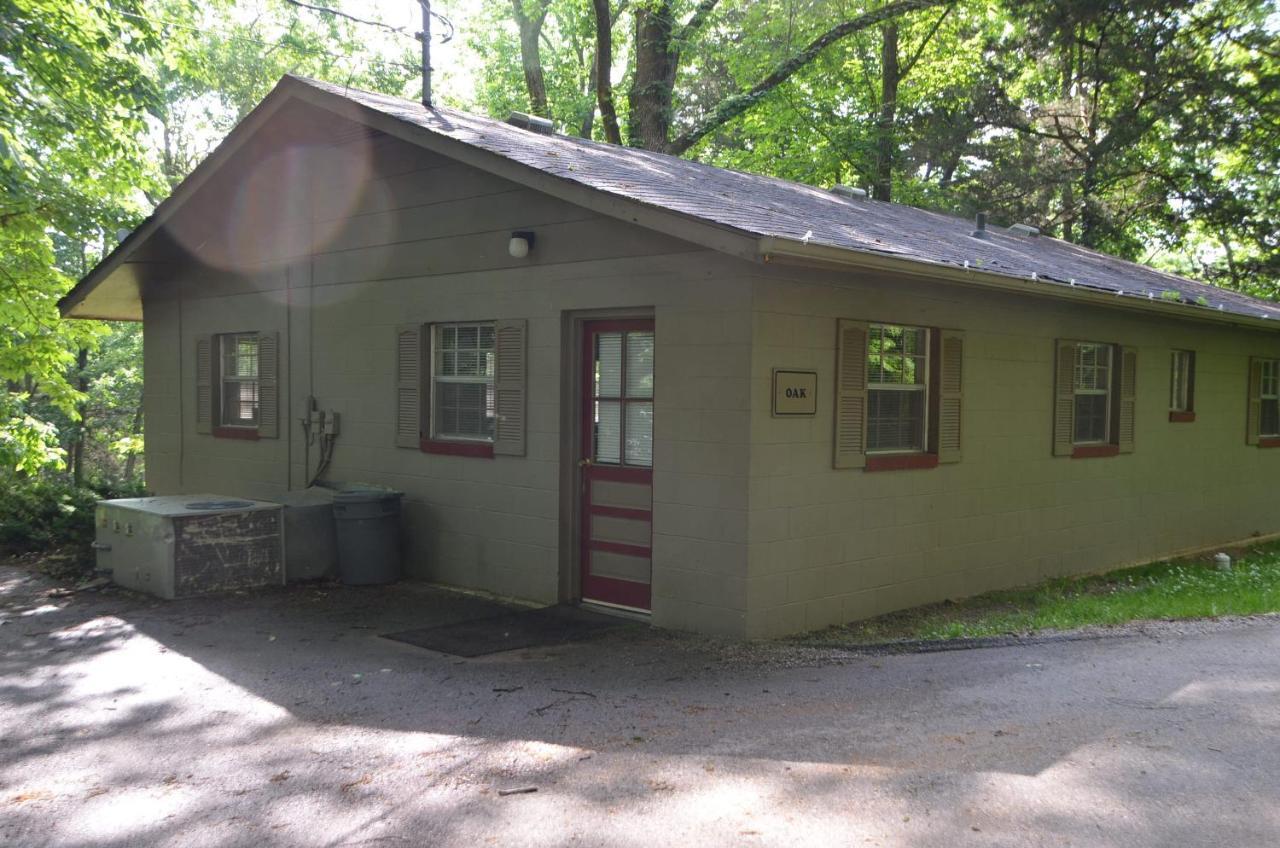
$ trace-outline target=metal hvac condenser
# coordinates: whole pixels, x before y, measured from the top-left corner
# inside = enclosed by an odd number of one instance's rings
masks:
[[[100,501],[96,508],[96,544],[98,569],[109,571],[117,585],[169,599],[284,583],[282,508],[280,504],[204,494]]]

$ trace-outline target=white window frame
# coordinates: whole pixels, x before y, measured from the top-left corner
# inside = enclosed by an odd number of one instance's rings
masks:
[[[1262,359],[1260,363],[1259,395],[1260,407],[1270,402],[1275,403],[1280,407],[1280,360],[1274,359]],[[1271,438],[1280,437],[1280,432],[1266,432],[1262,428],[1263,415],[1259,414],[1259,430],[1258,435],[1263,438]],[[1276,420],[1280,423],[1280,413]],[[1280,425],[1276,429],[1280,431]]]
[[[223,428],[233,428],[245,430],[257,430],[260,426],[261,392],[261,335],[256,332],[235,332],[215,335],[216,363],[215,384],[218,401],[218,407],[215,427]],[[247,423],[242,420],[228,421],[227,416],[228,409],[226,383],[253,384],[255,389],[254,417],[252,423]],[[244,377],[226,374],[226,354],[228,345],[238,346],[242,341],[253,341],[255,348],[255,357],[258,363],[258,371],[255,377]]]
[[[928,453],[930,442],[930,392],[932,363],[933,328],[883,322],[873,322],[868,325],[867,340],[867,395],[866,431],[867,455],[912,455]],[[922,405],[921,444],[915,448],[872,449],[870,445],[870,430],[871,426],[870,405],[871,393],[879,391],[921,392]],[[877,383],[872,380],[871,349],[872,339],[878,329],[881,333],[885,329],[900,331],[920,331],[924,337],[924,348],[923,353],[924,367],[923,382],[916,384]]]
[[[1184,413],[1193,411],[1194,401],[1191,392],[1191,383],[1195,362],[1194,352],[1189,350],[1173,350],[1171,356],[1170,399],[1170,411]]]
[[[1112,403],[1116,376],[1115,371],[1116,358],[1114,345],[1100,342],[1081,342],[1074,345],[1072,387],[1073,391],[1072,426],[1072,444],[1082,446],[1105,445],[1111,443],[1112,431]],[[1082,396],[1104,396],[1106,401],[1103,438],[1099,440],[1081,440],[1076,430],[1078,418],[1077,399]],[[1084,348],[1093,348],[1106,351],[1107,361],[1106,387],[1101,389],[1095,388],[1082,389],[1080,384],[1081,356]],[[1097,367],[1096,363],[1093,367],[1096,375]]]
[[[478,436],[465,434],[441,433],[437,427],[438,414],[437,397],[437,383],[466,384],[477,384],[487,386],[486,397],[486,415],[496,423],[495,394],[496,354],[496,321],[461,321],[429,324],[430,334],[429,434],[432,441],[492,444],[495,440],[494,435]],[[484,327],[490,330],[493,346],[489,348],[475,348],[481,353],[488,352],[494,360],[494,367],[490,368],[488,376],[448,376],[438,374],[442,362],[441,333],[446,328],[458,329],[475,328],[478,334]],[[447,350],[457,353],[460,349],[455,347]]]

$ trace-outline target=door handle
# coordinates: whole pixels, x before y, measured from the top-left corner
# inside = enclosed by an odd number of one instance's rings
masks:
[[[588,457],[580,460],[577,465],[581,468],[585,468],[592,467],[593,463],[592,459]]]

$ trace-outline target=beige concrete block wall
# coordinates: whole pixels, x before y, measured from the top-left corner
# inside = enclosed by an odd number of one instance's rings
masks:
[[[148,294],[147,359],[173,364],[147,385],[148,420],[171,421],[181,441],[162,435],[148,450],[149,485],[158,492],[203,491],[269,498],[303,485],[317,462],[298,425],[308,395],[342,416],[342,429],[326,479],[384,484],[404,491],[407,564],[411,576],[545,602],[561,600],[572,539],[562,534],[562,429],[569,424],[561,362],[568,316],[620,310],[654,316],[657,342],[654,456],[653,620],[658,625],[739,634],[746,631],[747,480],[750,412],[751,293],[738,264],[686,243],[606,218],[383,138],[367,171],[367,185],[353,187],[348,174],[319,167],[309,191],[311,221],[282,220],[280,239],[258,231],[246,257],[252,272],[185,268],[167,285],[155,285]],[[527,456],[487,459],[434,455],[393,446],[394,331],[401,323],[527,318],[529,331]],[[193,353],[196,335],[249,329],[278,330],[282,339],[281,438],[256,442],[220,439],[194,433]],[[532,229],[537,237],[534,255],[523,262],[507,255],[507,237],[512,229]],[[329,150],[316,156],[342,160]]]
[[[1280,453],[1244,444],[1246,365],[1249,355],[1280,355],[1280,337],[1183,321],[1151,319],[1129,313],[870,275],[776,271],[754,277],[748,608],[748,633],[758,637],[809,630],[936,600],[1159,558],[1175,552],[1280,531],[1280,514],[1273,488],[1280,470]],[[927,470],[875,472],[831,468],[836,318],[840,317],[962,329],[966,332],[963,462]],[[1136,453],[1092,460],[1051,456],[1054,340],[1075,338],[1135,345],[1139,351]],[[815,369],[819,375],[818,415],[810,419],[780,419],[770,416],[772,367]],[[1196,423],[1168,422],[1169,358],[1174,347],[1197,351]]]

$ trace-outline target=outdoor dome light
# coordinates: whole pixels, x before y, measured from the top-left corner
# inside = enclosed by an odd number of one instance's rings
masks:
[[[509,243],[509,252],[512,257],[517,258],[526,258],[534,245],[535,238],[533,232],[525,231],[517,231],[512,233]]]

